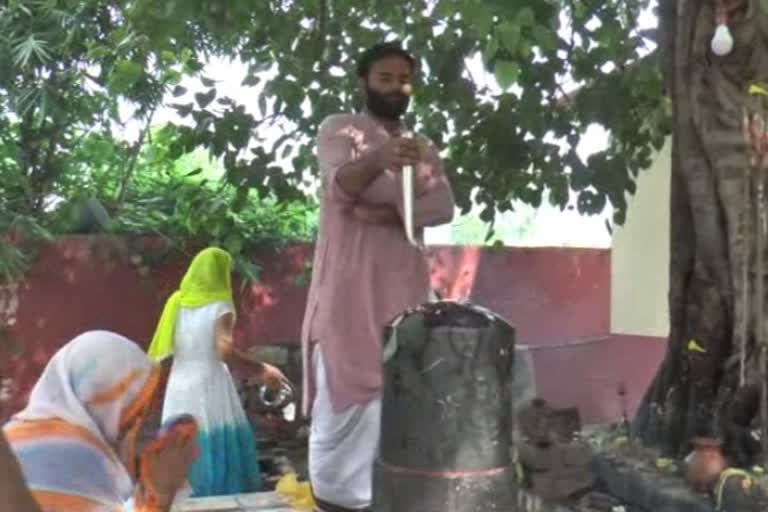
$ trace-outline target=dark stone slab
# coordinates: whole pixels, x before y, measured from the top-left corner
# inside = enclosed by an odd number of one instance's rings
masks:
[[[694,492],[680,476],[664,474],[653,468],[604,454],[598,454],[593,458],[592,465],[597,481],[598,488],[619,499],[640,512],[715,512],[715,508],[708,495]]]
[[[587,446],[576,444],[565,444],[555,443],[545,446],[539,446],[527,443],[520,443],[518,447],[519,459],[524,469],[529,475],[531,491],[549,503],[570,503],[574,498],[587,492],[593,487],[594,479],[590,466],[591,458],[591,453]]]

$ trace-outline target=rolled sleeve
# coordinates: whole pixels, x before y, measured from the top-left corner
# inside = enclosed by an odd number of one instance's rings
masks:
[[[418,228],[437,226],[451,222],[454,216],[454,199],[452,189],[446,180],[439,183],[422,197],[415,200],[413,209],[414,221],[414,226]]]

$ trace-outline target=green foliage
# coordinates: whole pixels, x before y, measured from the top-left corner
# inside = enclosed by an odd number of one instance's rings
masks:
[[[17,242],[65,232],[77,222],[77,208],[87,198],[98,197],[115,219],[109,229],[121,233],[159,233],[176,242],[184,239],[221,244],[232,251],[241,271],[254,279],[257,269],[240,256],[255,245],[266,243],[274,245],[311,238],[314,207],[294,191],[277,199],[269,188],[258,191],[247,183],[195,180],[191,173],[178,173],[179,160],[197,147],[184,147],[183,128],[162,130],[151,144],[144,143],[154,115],[168,93],[179,90],[182,76],[199,74],[204,56],[224,49],[235,55],[237,42],[250,24],[252,4],[233,21],[226,18],[234,12],[229,10],[220,17],[221,3],[172,2],[157,6],[147,1],[129,2],[38,0],[13,0],[0,6],[0,205],[0,255],[3,279],[17,278],[29,261],[30,251]],[[237,120],[243,108],[234,105],[223,122],[209,125],[218,131],[209,141],[216,157],[223,157],[220,145],[235,149],[225,161],[233,168],[231,157],[247,145],[252,131]],[[112,135],[130,118],[145,125],[135,144],[116,141]],[[198,122],[193,133],[198,137],[209,123],[199,112],[193,112]],[[198,105],[209,106],[215,94],[197,94]]]
[[[350,0],[341,6],[336,3],[282,2],[283,8],[275,6],[261,26],[276,28],[267,35],[247,40],[240,56],[253,65],[252,82],[266,63],[274,63],[275,77],[267,82],[265,91],[275,110],[295,122],[301,134],[311,136],[324,116],[356,107],[356,79],[352,75],[354,60],[363,48],[385,38],[400,38],[419,57],[422,74],[409,122],[444,147],[460,205],[465,213],[471,208],[470,191],[479,188],[478,201],[485,204],[484,220],[490,221],[497,211],[508,211],[514,198],[538,207],[546,189],[551,203],[565,208],[572,188],[577,194],[577,211],[586,214],[600,213],[609,202],[615,209],[615,222],[623,222],[626,209],[626,192],[633,193],[638,172],[650,165],[653,148],[661,148],[667,130],[661,83],[653,54],[643,59],[653,41],[638,32],[639,13],[651,5],[651,0],[490,1],[458,0],[408,0],[391,5],[378,1]],[[583,161],[575,152],[590,124],[600,124],[610,132],[610,147]],[[471,75],[468,59],[480,54],[485,68],[494,74],[502,90],[495,90]],[[302,142],[292,170],[297,174],[311,162],[311,142]],[[312,105],[312,115],[304,115],[301,105],[306,102]],[[287,173],[286,180],[298,180],[300,176]]]
[[[0,248],[0,282],[9,282],[14,280],[27,269],[35,252],[34,243],[30,243],[30,239],[35,240],[50,240],[51,234],[40,225],[35,218],[14,213],[0,208]]]
[[[122,229],[136,229],[135,221],[154,203],[140,193],[145,179],[157,193],[163,183],[169,195],[143,226],[169,233],[206,233],[223,242],[236,230],[253,236],[279,232],[265,221],[247,215],[242,205],[260,201],[301,201],[304,172],[314,169],[313,137],[324,116],[358,107],[354,61],[364,48],[383,39],[401,38],[420,60],[420,84],[407,122],[442,145],[460,206],[466,213],[471,207],[470,193],[478,188],[477,200],[485,205],[483,221],[511,208],[514,198],[537,207],[545,197],[561,208],[568,203],[571,189],[577,193],[577,209],[584,214],[599,213],[610,203],[618,223],[624,222],[627,192],[633,193],[638,172],[649,165],[653,149],[662,145],[667,128],[661,84],[653,53],[642,59],[652,41],[637,30],[639,14],[652,0],[486,0],[404,0],[396,3],[371,0],[300,2],[293,0],[200,1],[8,0],[0,8],[0,194],[11,194],[0,202],[0,214],[12,213],[50,227],[67,217],[50,211],[50,199],[94,195],[108,199]],[[212,181],[202,186],[184,185],[192,176],[165,173],[139,176],[139,168],[152,159],[142,152],[155,111],[171,102],[185,121],[169,132],[164,166],[200,149],[222,163],[227,187]],[[250,67],[244,85],[252,89],[256,114],[221,94],[217,81],[200,73],[208,56],[234,57]],[[611,135],[609,147],[584,161],[575,152],[591,124],[603,125]],[[114,143],[110,137],[128,118],[144,123],[137,144]],[[471,75],[469,62],[477,56],[501,87],[492,87]],[[278,121],[288,130],[274,145],[266,145],[257,136]],[[192,95],[180,85],[184,77],[195,77],[204,89]],[[288,226],[305,215],[286,206],[280,214]],[[199,205],[210,207],[210,219],[198,219]],[[276,163],[287,155],[293,158],[287,170]]]
[[[473,215],[461,216],[454,220],[452,227],[452,242],[461,245],[517,245],[533,232],[535,213],[527,211],[514,211],[497,215],[494,221],[493,229],[489,231],[489,226]]]
[[[249,260],[251,250],[265,246],[279,248],[291,243],[311,241],[314,237],[317,223],[317,207],[313,202],[278,200],[272,195],[261,197],[254,188],[237,187],[226,181],[213,177],[224,173],[205,154],[202,161],[193,153],[175,159],[170,156],[170,144],[175,138],[175,127],[166,127],[154,136],[150,145],[141,154],[137,172],[123,206],[118,210],[111,229],[114,233],[149,234],[161,235],[182,246],[192,240],[225,248],[233,255],[237,269],[248,279],[257,280],[259,268]],[[155,172],[142,172],[150,168]]]
[[[246,278],[257,280],[259,268],[249,258],[251,251],[267,246],[277,248],[296,242],[305,242],[314,238],[317,221],[317,209],[314,203],[306,201],[278,201],[274,196],[260,197],[256,190],[243,187],[239,188],[220,178],[225,171],[202,150],[174,158],[170,156],[171,146],[177,138],[177,127],[166,126],[154,131],[138,153],[131,182],[126,186],[123,198],[117,196],[123,188],[120,174],[113,171],[126,161],[130,149],[114,139],[100,135],[86,135],[79,147],[78,160],[92,164],[69,177],[70,181],[60,183],[57,193],[68,199],[49,213],[46,219],[51,230],[59,233],[72,231],[81,220],[83,201],[95,197],[113,215],[107,227],[109,233],[124,235],[154,235],[164,237],[173,247],[181,249],[191,244],[201,243],[223,247],[233,255],[236,267]]]

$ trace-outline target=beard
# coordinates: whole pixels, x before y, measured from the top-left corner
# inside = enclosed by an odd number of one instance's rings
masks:
[[[407,109],[410,101],[410,97],[402,92],[382,93],[375,90],[368,86],[366,89],[366,107],[369,112],[378,117],[392,121],[398,121]]]

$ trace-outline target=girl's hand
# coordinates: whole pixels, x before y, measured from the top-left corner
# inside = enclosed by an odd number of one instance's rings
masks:
[[[249,385],[262,383],[270,390],[278,391],[286,384],[290,387],[290,382],[280,369],[270,364],[261,362],[261,369],[258,375],[247,380]]]

